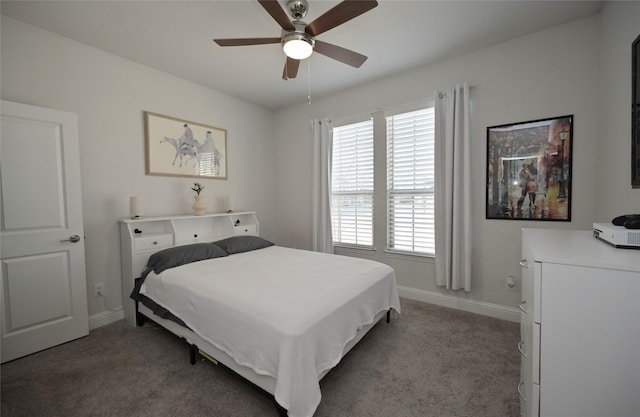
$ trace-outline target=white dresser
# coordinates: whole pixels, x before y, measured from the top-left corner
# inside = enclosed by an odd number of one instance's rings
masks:
[[[523,229],[522,261],[521,341],[518,346],[522,356],[519,390],[522,416],[559,417],[629,417],[640,416],[640,250],[618,249],[594,238],[591,231],[579,231],[540,229]]]
[[[185,215],[181,216],[149,217],[137,220],[124,219],[120,221],[122,268],[123,306],[125,319],[135,325],[135,302],[129,297],[133,289],[135,278],[139,277],[146,267],[147,260],[154,252],[171,247],[195,243],[210,242],[235,235],[259,235],[259,225],[255,212],[234,212],[228,213],[207,214],[202,216]]]

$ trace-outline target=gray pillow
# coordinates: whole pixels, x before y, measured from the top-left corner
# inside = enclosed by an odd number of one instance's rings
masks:
[[[227,256],[227,254],[223,249],[216,245],[211,243],[197,243],[169,248],[155,253],[148,259],[147,267],[153,268],[154,272],[158,274],[167,269],[186,264],[203,260]]]
[[[217,241],[212,243],[226,251],[229,255],[251,251],[268,247],[275,244],[258,236],[236,236]]]

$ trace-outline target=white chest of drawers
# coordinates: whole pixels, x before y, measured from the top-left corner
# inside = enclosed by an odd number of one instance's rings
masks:
[[[520,392],[522,416],[559,417],[627,417],[640,416],[640,251],[614,248],[594,238],[590,231],[523,229],[521,328],[521,341],[518,347],[522,354]]]

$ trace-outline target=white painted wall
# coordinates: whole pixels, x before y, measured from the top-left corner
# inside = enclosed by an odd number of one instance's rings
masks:
[[[259,213],[262,234],[268,238],[275,239],[275,176],[274,117],[272,112],[235,98],[48,32],[2,15],[1,30],[1,99],[78,113],[79,125],[88,296],[89,316],[106,311],[104,300],[93,296],[94,282],[104,282],[108,293],[108,307],[114,309],[122,306],[119,233],[118,220],[129,216],[129,195],[143,196],[145,215],[191,214],[193,178],[145,176],[145,144],[143,111],[149,111],[227,129],[228,180],[201,180],[206,187],[202,194],[210,211],[223,211],[223,196],[233,195],[236,208],[255,210]]]
[[[472,292],[447,292],[434,284],[434,263],[407,261],[385,255],[379,246],[374,258],[388,263],[395,268],[399,285],[411,288],[417,296],[432,299],[448,295],[464,302],[470,300],[484,304],[516,307],[520,299],[520,292],[506,292],[505,279],[508,274],[519,278],[520,231],[522,227],[589,229],[594,220],[597,200],[594,185],[596,181],[598,101],[598,73],[599,15],[572,22],[408,72],[396,75],[327,97],[312,97],[312,105],[301,104],[276,112],[277,153],[281,159],[276,173],[278,200],[277,227],[281,244],[305,248],[311,248],[311,137],[308,124],[310,119],[321,117],[341,118],[370,112],[377,109],[397,106],[433,96],[435,90],[449,88],[464,81],[477,85],[471,92],[472,110],[473,233]],[[486,130],[489,126],[568,114],[575,115],[572,219],[570,223],[491,220],[485,220]]]
[[[329,116],[337,119],[413,102],[433,95],[433,91],[465,81],[478,85],[472,92],[473,169],[475,185],[473,195],[473,291],[449,293],[434,285],[433,264],[383,257],[380,251],[371,255],[396,267],[399,285],[421,293],[514,308],[521,295],[504,290],[505,275],[519,276],[520,227],[589,229],[594,220],[606,220],[619,213],[640,212],[640,190],[632,190],[629,185],[630,167],[630,43],[638,34],[639,2],[606,2],[601,16],[586,18],[384,79],[328,97],[312,97],[312,105],[302,103],[274,113],[251,104],[2,16],[0,89],[2,99],[70,111],[78,114],[81,142],[83,204],[85,217],[89,314],[96,315],[106,311],[103,301],[92,296],[94,282],[106,282],[110,308],[120,307],[120,250],[117,219],[129,216],[128,196],[143,195],[147,216],[191,212],[190,179],[145,176],[143,111],[151,111],[228,129],[229,181],[207,180],[204,195],[213,211],[221,209],[221,197],[233,193],[237,208],[256,209],[260,214],[261,232],[281,245],[310,249],[311,245],[311,138],[308,122],[313,118]],[[569,114],[575,115],[573,207],[572,223],[511,222],[485,219],[484,206],[485,196],[486,126]]]
[[[631,144],[631,44],[640,34],[640,2],[605,2],[601,15],[602,27],[600,42],[599,110],[598,131],[597,181],[593,191],[597,196],[597,221],[608,221],[621,214],[640,213],[640,189],[632,189],[630,184],[631,170],[630,152]]]

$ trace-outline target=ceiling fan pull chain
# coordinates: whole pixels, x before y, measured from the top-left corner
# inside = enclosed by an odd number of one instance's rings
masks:
[[[311,73],[311,68],[310,64],[311,58],[309,58],[307,59],[308,67],[308,98],[307,96],[308,101],[308,105],[311,105],[311,76],[310,71]]]

